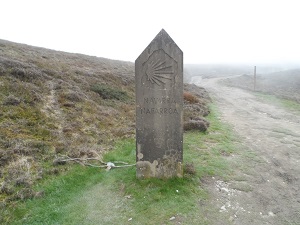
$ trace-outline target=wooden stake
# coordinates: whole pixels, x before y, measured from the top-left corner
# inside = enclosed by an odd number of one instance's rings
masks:
[[[256,91],[256,66],[254,66],[254,91]]]

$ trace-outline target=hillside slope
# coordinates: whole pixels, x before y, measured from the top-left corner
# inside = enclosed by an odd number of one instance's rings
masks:
[[[71,157],[91,157],[100,156],[111,149],[117,139],[122,138],[134,137],[135,132],[134,75],[134,64],[130,62],[125,62],[77,54],[67,53],[29,46],[0,40],[0,169],[0,201],[8,198],[13,199],[24,199],[35,195],[31,189],[33,183],[45,176],[59,173],[68,167],[55,167],[51,164],[55,158],[65,154]],[[189,111],[187,118],[206,115],[209,113],[206,103],[209,98],[207,93],[204,89],[190,85],[185,85],[185,89],[200,100],[193,102],[186,101],[185,111]]]
[[[0,190],[4,197],[14,191],[16,187],[29,187],[35,179],[41,179],[44,175],[59,172],[51,167],[52,160],[59,154],[66,154],[72,157],[78,157],[91,156],[102,153],[110,149],[113,141],[119,137],[126,137],[134,135],[134,74],[133,63],[117,61],[83,55],[66,53],[12,43],[0,40],[0,103],[1,107],[0,116],[0,161],[2,185]]]

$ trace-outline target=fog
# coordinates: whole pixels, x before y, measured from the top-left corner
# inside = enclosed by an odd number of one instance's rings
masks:
[[[256,74],[259,75],[272,76],[273,73],[280,72],[284,73],[289,74],[289,71],[294,70],[300,69],[300,64],[265,64],[261,63],[255,64],[233,64],[227,63],[229,64],[185,64],[185,79],[188,80],[194,76],[200,76],[203,78],[221,77],[225,77],[241,75],[254,75],[254,66],[256,66]],[[287,80],[289,76],[287,74],[286,78]],[[300,72],[299,75],[300,78]]]
[[[189,64],[232,64],[241,63],[251,67],[259,63],[299,63],[300,41],[300,33],[297,28],[300,20],[298,9],[299,3],[293,0],[264,1],[256,0],[249,1],[229,0],[213,0],[209,1],[195,0],[186,1],[154,0],[150,2],[130,0],[95,1],[91,0],[83,1],[66,1],[10,0],[3,0],[1,6],[0,21],[1,19],[0,39],[63,51],[134,62],[139,55],[163,27],[184,52],[184,63]]]
[[[201,86],[203,85],[203,79],[208,79],[221,78],[220,82],[230,87],[236,87],[247,90],[270,94],[278,97],[295,101],[300,103],[300,65],[291,63],[283,64],[264,64],[259,64],[189,64],[185,65],[184,74],[184,81],[188,83],[194,83]],[[256,68],[256,78],[254,83],[254,65]]]

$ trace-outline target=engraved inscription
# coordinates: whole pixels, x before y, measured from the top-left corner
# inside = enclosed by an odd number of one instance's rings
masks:
[[[175,108],[141,108],[140,110],[140,114],[162,114],[160,115],[167,114],[179,114],[178,110]]]
[[[144,98],[144,103],[147,104],[163,104],[176,103],[175,99],[170,98],[166,97],[161,97],[163,98]]]
[[[150,88],[167,89],[173,87],[178,70],[178,66],[176,61],[161,49],[154,51],[149,57],[147,61],[143,63],[143,68],[142,85]]]
[[[176,103],[175,99],[167,97],[156,98],[152,97],[144,97],[144,103],[145,107],[140,108],[140,114],[161,114],[159,115],[168,114],[179,114],[179,113],[175,105]],[[149,105],[149,107],[146,106]]]

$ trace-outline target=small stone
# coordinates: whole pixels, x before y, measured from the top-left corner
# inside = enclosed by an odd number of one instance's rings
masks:
[[[177,218],[173,216],[174,217],[172,217],[168,220],[172,221],[176,219]]]
[[[219,212],[227,211],[226,210],[226,206],[224,205],[220,208]]]
[[[268,215],[273,217],[274,216],[276,215],[274,213],[270,211],[269,213],[268,211]]]
[[[132,221],[132,218],[129,218],[128,221]]]
[[[111,162],[108,162],[107,165],[107,167],[115,167],[115,164]]]

